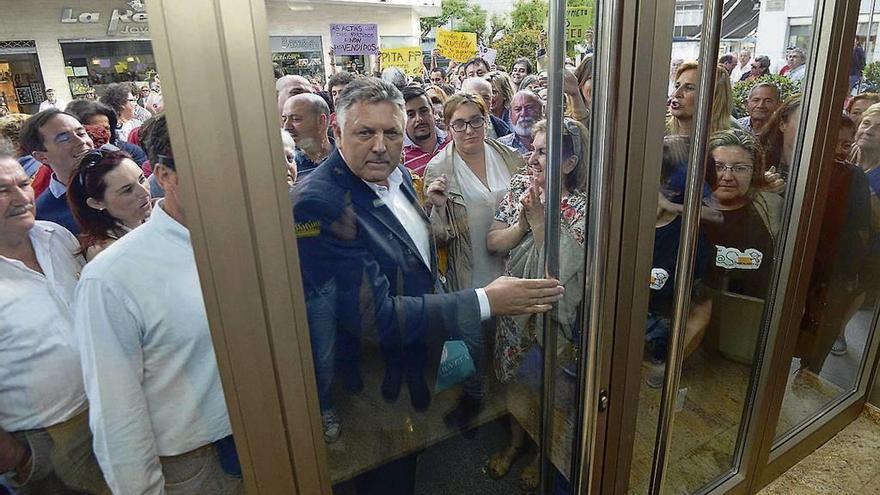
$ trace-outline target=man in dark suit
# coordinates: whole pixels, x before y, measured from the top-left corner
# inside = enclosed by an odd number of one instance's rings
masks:
[[[336,151],[293,190],[294,213],[322,413],[333,409],[327,406],[337,325],[357,320],[363,329],[375,328],[387,369],[380,389],[385,400],[395,402],[405,378],[415,410],[426,410],[431,399],[424,377],[426,337],[456,333],[458,328],[470,328],[492,316],[546,312],[564,291],[557,280],[525,280],[502,276],[483,288],[447,293],[441,292],[437,269],[437,256],[427,216],[419,203],[410,176],[400,163],[405,133],[404,97],[392,84],[373,78],[361,78],[349,84],[337,99]]]

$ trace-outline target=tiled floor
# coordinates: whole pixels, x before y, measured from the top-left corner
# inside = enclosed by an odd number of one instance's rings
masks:
[[[880,494],[880,446],[880,410],[870,407],[864,414],[829,441],[762,490],[758,495],[774,495],[854,494],[863,495]]]

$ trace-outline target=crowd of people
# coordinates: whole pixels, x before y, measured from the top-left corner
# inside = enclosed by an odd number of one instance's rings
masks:
[[[391,66],[371,76],[334,71],[323,88],[298,75],[276,75],[277,104],[299,252],[324,438],[331,445],[345,433],[344,410],[354,395],[374,393],[406,414],[429,411],[437,392],[430,387],[447,341],[463,341],[473,371],[458,378],[459,397],[443,417],[447,429],[471,435],[488,400],[489,381],[526,391],[504,396],[510,415],[510,442],[490,459],[488,474],[502,478],[536,435],[543,358],[555,354],[561,382],[575,380],[583,314],[593,60],[589,54],[577,64],[565,61],[561,164],[551,164],[547,152],[547,75],[541,60],[517,59],[508,70],[478,57],[443,68],[433,62],[419,78]],[[80,99],[27,116],[0,117],[0,188],[0,257],[3,334],[0,339],[0,469],[19,493],[242,493],[243,487],[187,225],[185,205],[161,101],[127,84],[111,84],[98,100]],[[770,59],[745,52],[720,56],[715,84],[692,294],[685,336],[685,356],[718,344],[706,335],[731,330],[730,312],[760,310],[768,294],[782,230],[784,205],[799,167],[796,149],[801,102],[799,94],[785,99],[767,75]],[[822,236],[797,351],[803,367],[819,373],[829,353],[846,353],[843,328],[860,300],[873,293],[871,269],[860,265],[880,244],[880,95],[868,93],[850,97],[840,117],[837,149],[829,168]],[[645,336],[648,386],[661,387],[670,336],[682,212],[699,85],[699,62],[676,63],[667,108]],[[557,280],[545,278],[546,169],[560,167],[560,268]],[[362,493],[395,493],[412,484],[419,455],[410,454],[358,477]],[[747,115],[734,117],[732,81],[756,80],[743,104]],[[802,81],[807,54],[795,47],[787,55],[786,78]],[[384,370],[379,390],[364,390],[367,362]],[[519,479],[531,490],[538,481],[537,456]],[[555,332],[556,349],[543,349],[545,332]],[[552,308],[549,327],[538,316]],[[410,405],[399,400],[405,383]],[[568,466],[558,466],[562,483]]]

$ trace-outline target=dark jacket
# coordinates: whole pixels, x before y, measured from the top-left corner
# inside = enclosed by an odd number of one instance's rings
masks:
[[[306,293],[333,280],[339,292],[347,293],[349,303],[336,308],[343,313],[356,312],[364,325],[374,325],[384,349],[415,346],[413,359],[424,351],[424,339],[428,332],[445,334],[449,329],[479,324],[480,312],[476,293],[473,289],[445,294],[441,292],[438,278],[435,246],[431,245],[431,267],[424,263],[412,239],[391,211],[363,181],[352,173],[337,150],[293,189],[292,196],[303,282]],[[418,203],[409,173],[400,165],[404,180],[401,188],[428,224],[428,219]],[[338,315],[345,320],[352,315]]]

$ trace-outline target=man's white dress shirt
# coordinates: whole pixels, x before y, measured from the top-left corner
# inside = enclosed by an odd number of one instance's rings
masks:
[[[231,430],[188,229],[164,212],[161,201],[154,210],[150,220],[111,245],[86,266],[76,291],[75,328],[79,343],[86,391],[90,404],[90,425],[93,432],[95,454],[113,493],[164,494],[164,482],[159,457],[183,454],[230,435]]]
[[[430,237],[428,226],[419,212],[402,190],[403,176],[400,168],[395,168],[388,178],[388,186],[366,181],[364,182],[390,210],[401,224],[416,246],[423,261],[431,270]],[[488,320],[491,316],[491,307],[484,288],[475,289],[478,300],[482,321]]]
[[[7,431],[18,431],[49,427],[67,420],[86,409],[86,396],[83,386],[79,354],[76,348],[71,307],[75,288],[84,260],[76,253],[80,247],[75,237],[61,226],[45,221],[37,221],[29,234],[42,274],[29,268],[21,261],[0,256],[0,427]]]

